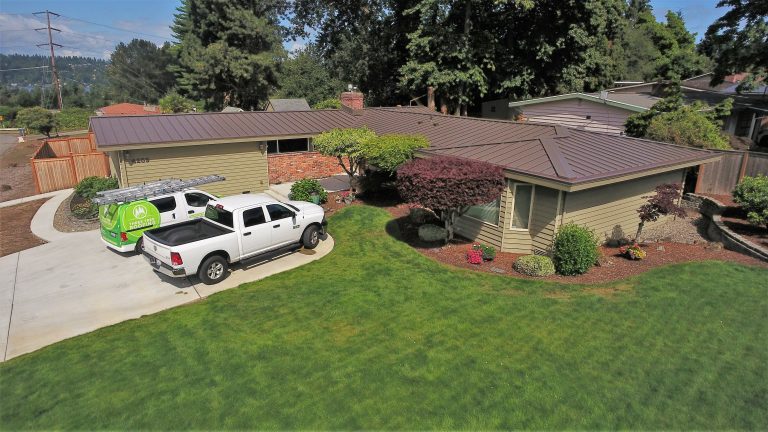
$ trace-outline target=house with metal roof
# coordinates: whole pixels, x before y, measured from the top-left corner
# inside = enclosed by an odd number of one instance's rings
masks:
[[[622,134],[624,130],[624,124],[629,116],[637,113],[646,111],[661,98],[648,94],[604,91],[599,93],[572,93],[554,96],[515,101],[504,99],[489,101],[482,104],[482,117],[512,120],[521,120],[539,123],[557,124],[589,131]]]
[[[338,166],[335,158],[327,158],[312,151],[312,137],[329,129],[366,126],[378,134],[397,133],[422,134],[430,141],[430,147],[420,152],[419,157],[448,156],[489,162],[504,167],[507,185],[500,197],[492,202],[470,208],[457,224],[457,233],[467,238],[491,244],[503,251],[522,253],[548,253],[559,226],[571,221],[590,227],[603,239],[634,233],[638,222],[636,210],[659,184],[684,183],[687,168],[718,160],[718,155],[708,151],[645,140],[552,125],[444,115],[420,107],[372,108],[356,109],[344,106],[338,110],[180,114],[159,116],[93,117],[90,125],[98,150],[108,153],[112,171],[124,186],[170,177],[190,178],[208,174],[222,174],[228,180],[210,185],[210,192],[226,195],[266,190],[278,178],[325,177],[325,166]]]

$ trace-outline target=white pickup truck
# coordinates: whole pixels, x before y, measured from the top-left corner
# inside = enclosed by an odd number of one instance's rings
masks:
[[[280,202],[265,194],[244,194],[221,198],[208,204],[203,218],[144,232],[143,254],[154,270],[172,277],[183,277],[196,274],[204,284],[216,284],[227,276],[229,264],[281,249],[302,246],[313,250],[326,237],[324,211],[320,206],[306,202],[296,201]]]

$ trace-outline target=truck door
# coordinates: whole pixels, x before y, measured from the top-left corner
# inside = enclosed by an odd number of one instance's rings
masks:
[[[271,237],[271,227],[265,217],[263,206],[259,206],[254,208],[246,210],[242,213],[242,228],[241,232],[242,248],[242,253],[243,257],[250,256],[270,248],[272,244]]]
[[[270,225],[272,229],[272,244],[275,246],[282,246],[294,242],[298,242],[301,232],[297,232],[298,228],[294,229],[293,219],[295,212],[280,204],[267,204],[267,211],[270,217]]]
[[[188,219],[198,218],[203,216],[207,205],[210,200],[214,198],[204,193],[195,191],[184,192],[184,198],[186,202],[186,213],[185,217]]]
[[[186,215],[178,214],[182,209],[178,208],[175,196],[167,196],[149,200],[149,202],[157,208],[160,214],[160,226],[164,226],[182,221],[187,220]]]

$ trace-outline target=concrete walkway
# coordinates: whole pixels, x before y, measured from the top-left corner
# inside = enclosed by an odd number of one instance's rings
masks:
[[[212,294],[298,267],[323,257],[332,250],[334,243],[330,236],[313,251],[302,250],[235,266],[227,279],[214,286],[204,285],[195,278],[172,279],[154,272],[141,256],[119,254],[108,249],[102,244],[97,230],[77,233],[61,233],[52,227],[53,216],[60,203],[68,197],[71,191],[60,191],[41,207],[33,219],[31,227],[33,232],[50,243],[0,258],[0,358],[4,361],[62,340],[130,319],[134,319],[204,298]]]
[[[72,189],[67,189],[63,191],[55,191],[16,199],[0,202],[0,208],[7,207],[27,202],[54,197],[57,196],[63,192],[66,192],[65,199],[67,198],[72,191]]]
[[[325,178],[319,179],[317,180],[323,188],[328,192],[335,192],[347,190],[349,189],[349,182],[347,174],[341,174]],[[277,194],[276,197],[284,197],[287,201],[292,185],[296,182],[286,182],[281,184],[271,185],[268,192],[273,192]]]

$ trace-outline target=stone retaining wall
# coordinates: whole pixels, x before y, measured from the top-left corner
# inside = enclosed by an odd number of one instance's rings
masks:
[[[698,209],[703,216],[708,220],[707,235],[713,242],[722,242],[725,248],[731,250],[760,259],[764,261],[768,262],[768,249],[754,243],[734,232],[722,222],[722,213],[726,210],[727,206],[712,198],[693,194],[686,194],[685,202],[693,203],[698,202]]]

